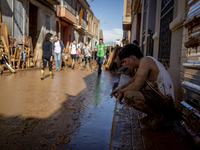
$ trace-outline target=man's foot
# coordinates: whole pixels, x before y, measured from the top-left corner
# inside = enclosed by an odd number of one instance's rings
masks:
[[[148,130],[152,130],[153,131],[157,129],[160,125],[164,123],[165,119],[164,120],[164,115],[161,116],[163,117],[152,119],[151,119],[139,130],[142,132]]]
[[[62,71],[60,70],[62,69],[58,69],[58,72]]]
[[[41,80],[45,79],[44,78],[44,70],[41,70]]]
[[[139,118],[139,121],[142,123],[147,123],[149,121],[149,117],[148,116],[144,116],[144,117]]]
[[[151,127],[152,125],[151,129],[153,130],[156,130],[160,125],[164,123],[165,119],[163,114],[160,118],[152,119]]]
[[[101,73],[102,71],[100,67],[98,70],[98,73]]]

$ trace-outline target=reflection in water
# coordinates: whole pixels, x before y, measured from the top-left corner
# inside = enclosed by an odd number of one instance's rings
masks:
[[[97,76],[96,80],[95,85],[94,91],[93,102],[96,106],[101,102],[101,97],[102,99],[101,94],[101,76]]]

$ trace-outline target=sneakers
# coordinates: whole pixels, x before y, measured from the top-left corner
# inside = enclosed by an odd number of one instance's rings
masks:
[[[140,130],[142,132],[148,130],[153,130],[153,131],[157,129],[160,125],[164,123],[165,119],[164,120],[164,116],[163,114],[161,118],[150,119]]]
[[[41,80],[45,79],[44,78],[44,70],[41,70]]]
[[[100,67],[98,70],[98,73],[101,73],[102,71]]]

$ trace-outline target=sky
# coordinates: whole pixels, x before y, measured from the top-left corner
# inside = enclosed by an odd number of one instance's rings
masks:
[[[100,20],[100,7],[101,9],[101,26],[100,26],[103,31],[103,33],[104,43],[108,45],[113,45],[116,38],[117,39],[122,39],[123,33],[122,26],[123,8],[123,0],[87,0],[90,5],[90,9],[91,9],[98,20]]]

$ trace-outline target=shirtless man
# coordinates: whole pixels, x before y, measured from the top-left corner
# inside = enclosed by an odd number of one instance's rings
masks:
[[[138,68],[136,75],[125,84],[120,87],[116,89],[111,93],[111,97],[116,97],[119,102],[124,98],[125,102],[136,109],[141,111],[147,114],[147,116],[139,119],[141,122],[146,123],[140,130],[142,131],[147,130],[155,130],[160,125],[164,122],[164,115],[169,109],[173,107],[174,101],[174,88],[173,83],[168,73],[162,64],[152,57],[148,56],[144,57],[139,48],[139,47],[133,44],[129,44],[124,47],[119,53],[119,58],[124,61],[125,64],[129,69],[133,70],[136,68]]]

